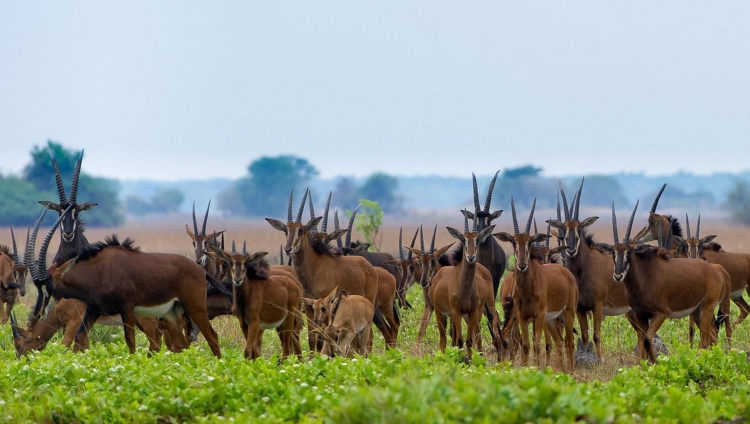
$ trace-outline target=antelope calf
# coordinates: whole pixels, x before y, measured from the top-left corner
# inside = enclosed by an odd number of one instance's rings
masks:
[[[446,319],[451,317],[451,333],[454,345],[462,349],[465,341],[468,360],[472,358],[472,347],[481,351],[480,321],[483,313],[487,310],[492,338],[499,358],[501,353],[500,336],[497,331],[498,321],[491,275],[487,269],[476,261],[480,246],[492,233],[494,226],[489,226],[477,232],[477,219],[473,220],[473,231],[468,231],[468,214],[465,214],[465,229],[463,233],[451,227],[446,227],[450,234],[460,242],[461,249],[456,251],[461,255],[454,266],[442,266],[432,278],[429,285],[429,297],[433,305],[440,338],[440,347],[443,351],[446,346]],[[467,324],[467,335],[464,340],[462,329],[462,322],[465,317]]]
[[[282,359],[292,354],[301,357],[301,347],[299,341],[299,333],[301,326],[300,302],[302,297],[302,287],[298,280],[284,272],[272,273],[269,264],[264,258],[268,252],[259,252],[248,255],[243,248],[243,253],[237,253],[233,241],[231,254],[215,247],[211,248],[217,255],[230,264],[234,294],[234,312],[238,319],[242,330],[246,338],[245,357],[249,359],[259,358],[263,331],[267,329],[276,329],[282,346]]]
[[[562,369],[563,361],[562,339],[557,327],[557,318],[561,316],[565,332],[564,336],[565,350],[567,354],[567,370],[572,372],[574,368],[573,352],[574,348],[573,326],[578,298],[578,291],[575,278],[565,267],[557,264],[542,265],[538,260],[532,258],[533,245],[549,238],[546,234],[529,235],[531,227],[536,200],[534,201],[524,233],[520,233],[513,200],[511,197],[511,203],[514,231],[514,236],[504,232],[493,234],[501,241],[512,244],[516,260],[515,269],[515,290],[513,294],[513,307],[520,327],[522,348],[522,364],[527,366],[529,351],[528,323],[533,325],[533,345],[537,365],[541,365],[540,341],[542,332],[547,327],[551,336],[555,341],[558,365]]]
[[[371,325],[374,314],[374,308],[371,302],[362,296],[354,295],[348,295],[344,290],[330,301],[330,323],[324,330],[326,340],[322,352],[331,356],[338,355],[352,358],[354,349],[360,356],[368,356],[371,336]]]

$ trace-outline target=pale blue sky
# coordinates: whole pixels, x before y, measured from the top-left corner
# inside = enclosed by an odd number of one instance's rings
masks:
[[[364,176],[379,170],[396,175],[490,175],[496,170],[533,163],[550,176],[624,171],[663,174],[684,170],[702,173],[750,170],[750,2],[605,1],[463,2],[426,1],[372,2],[123,1],[0,2],[0,173],[17,173],[28,160],[31,147],[53,139],[72,149],[86,149],[85,171],[101,177],[167,179],[243,176],[250,161],[265,155],[294,154],[308,159],[326,177],[341,175]]]

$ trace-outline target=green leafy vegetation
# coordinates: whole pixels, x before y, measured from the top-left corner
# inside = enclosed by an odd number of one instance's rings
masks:
[[[372,251],[379,251],[380,245],[380,240],[378,236],[380,235],[380,228],[384,213],[377,201],[364,199],[360,199],[361,207],[355,219],[355,226],[358,231],[362,233],[366,243],[370,243]],[[346,210],[347,217],[351,217],[352,211]]]

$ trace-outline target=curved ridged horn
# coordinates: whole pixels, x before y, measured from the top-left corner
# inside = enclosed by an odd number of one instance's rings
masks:
[[[630,239],[630,235],[632,228],[632,226],[637,209],[639,204],[639,199],[636,203],[634,208],[631,214],[626,231],[624,242],[628,243]]]
[[[434,228],[432,237],[431,239],[430,250],[429,252],[431,253],[435,251],[435,243],[437,227],[437,223]]]
[[[13,227],[11,226],[10,228],[12,240],[12,247],[13,249],[12,254],[15,266],[20,266],[21,264],[18,253],[17,248],[16,239],[15,239]]]
[[[534,217],[533,222],[534,234],[537,234],[538,232],[537,223],[535,218]]]
[[[13,338],[16,339],[20,338],[21,336],[20,332],[18,331],[16,327],[18,327],[18,323],[14,312],[12,312],[10,318],[10,322],[12,325],[12,330]]]
[[[465,233],[468,233],[469,231],[468,221],[467,212],[466,214],[467,210],[465,209],[464,208],[465,225]]]
[[[700,228],[700,215],[699,213],[696,226],[696,230],[695,237],[696,238],[700,240],[699,234]]]
[[[499,169],[494,176],[490,184],[484,208],[484,213],[489,213],[490,206],[493,192],[497,177],[500,171]]]
[[[208,205],[205,213],[204,218],[202,225],[201,236],[206,236],[206,232],[207,220],[210,208],[211,203],[211,199],[209,199]]]
[[[236,255],[237,254],[235,242],[236,241],[232,240],[232,249],[231,251],[232,255]]]
[[[296,221],[302,222],[301,221],[305,205],[305,203],[309,194],[309,188],[307,188],[305,192],[299,208]]]
[[[194,200],[192,207],[192,220],[194,228],[194,233],[196,236],[200,235],[198,231],[197,221],[196,217],[195,208],[195,202]]]
[[[690,239],[691,237],[690,226],[687,212],[686,215],[686,221],[685,219],[686,224],[686,228],[687,238]]]
[[[585,177],[582,177],[580,185],[577,194],[577,196],[574,202],[573,219],[575,220],[579,220],[579,208],[582,191],[583,186]]]
[[[338,213],[337,208],[335,208],[334,213],[334,229],[339,231],[340,227]],[[342,242],[340,237],[339,236],[336,240],[338,248],[343,250],[343,242]]]
[[[534,210],[535,210],[536,198],[535,198],[533,202],[527,223],[525,231],[525,234],[529,234],[531,229],[531,226],[533,218]]]
[[[308,195],[308,201],[310,212],[310,218],[311,220],[315,218],[314,208],[313,203],[313,197],[311,191]]]
[[[357,213],[362,205],[360,203],[354,210],[351,215],[348,223],[346,236],[345,241],[345,247],[347,248],[351,248],[351,237],[354,221]]]
[[[563,208],[565,219],[566,220],[570,220],[571,218],[570,213],[570,209],[569,211],[567,200],[562,183],[563,182],[559,181],[559,188],[563,203]]]
[[[29,269],[31,265],[29,264],[34,261],[33,260],[33,250],[30,254],[28,251],[29,242],[31,229],[30,224],[27,228],[26,244],[27,248],[24,253],[23,264],[25,266]]]
[[[410,247],[413,248],[415,244],[416,239],[419,232],[419,227],[415,232],[415,233],[411,242]],[[410,261],[412,260],[412,252],[410,249],[407,254],[407,260]]]
[[[399,259],[402,261],[406,260],[405,259],[405,258],[402,241],[402,227],[400,227],[399,232],[399,237],[398,241],[399,249]]]
[[[616,217],[614,201],[612,203],[612,223],[613,227],[614,245],[616,245],[620,244],[618,234]]]
[[[420,246],[421,254],[425,254],[424,242],[424,238],[422,225],[421,224],[419,229],[420,235]]]
[[[78,185],[80,174],[82,162],[84,151],[82,150],[80,155],[76,163],[76,164],[72,180],[71,188],[70,193],[70,203],[75,204],[77,197]]]
[[[472,171],[473,192],[474,196],[473,196],[475,208],[475,213],[481,212],[480,211],[480,205],[479,200],[477,183],[476,178],[474,173]]]
[[[550,242],[549,242],[551,234],[551,226],[548,222],[546,234],[548,237],[546,241],[545,242],[545,247],[548,248],[549,248]],[[551,218],[550,219],[551,221]]]
[[[34,244],[32,244],[31,233],[27,232],[26,247],[24,257],[24,263],[27,265],[32,278],[32,280],[38,281],[39,280],[36,260],[34,258]],[[36,236],[36,232],[38,232],[38,225],[40,225],[42,217],[40,218],[35,228],[33,236],[35,242]]]
[[[562,222],[561,210],[560,203],[560,196],[558,193],[557,198],[556,210],[557,214],[557,220]]]
[[[67,198],[65,192],[64,185],[63,187],[62,177],[57,162],[51,149],[50,150],[50,155],[55,177],[58,193],[59,198],[61,205],[67,203]]]
[[[516,212],[515,210],[514,201],[513,197],[511,196],[512,219],[514,227],[514,234],[519,234],[519,230]]]
[[[288,207],[288,223],[292,223],[293,222],[292,219],[293,219],[292,212],[293,194],[294,190],[292,189],[290,193],[290,195]]]
[[[657,208],[658,202],[667,184],[668,183],[664,183],[657,195],[655,199],[651,208],[650,213],[655,213]]]
[[[46,259],[48,246],[55,231],[59,225],[63,217],[69,212],[73,205],[71,204],[58,218],[43,241],[42,245],[40,249],[38,260],[38,264],[41,265],[38,270],[39,280],[46,280],[50,277],[47,272]],[[42,216],[43,217],[46,212],[46,208]],[[34,239],[35,242],[35,236]]]
[[[243,245],[242,252],[243,255],[247,255],[246,241],[243,241]]]
[[[329,191],[329,195],[327,199],[326,205],[324,209],[324,212],[321,224],[321,231],[324,233],[328,232],[327,231],[327,225],[329,213],[330,204],[332,195],[332,191]]]
[[[284,262],[283,245],[280,245],[280,265],[284,265]]]

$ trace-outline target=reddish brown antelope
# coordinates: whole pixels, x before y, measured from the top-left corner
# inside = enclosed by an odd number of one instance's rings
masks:
[[[578,294],[575,278],[565,267],[555,264],[543,265],[531,257],[539,257],[538,252],[532,256],[534,245],[550,237],[545,234],[529,235],[536,201],[534,201],[524,233],[520,233],[517,220],[513,198],[511,198],[511,205],[514,229],[514,236],[504,232],[494,234],[499,240],[512,244],[516,261],[514,277],[516,284],[513,300],[516,318],[520,326],[522,343],[522,362],[525,366],[528,362],[529,347],[528,326],[530,322],[533,327],[533,345],[537,365],[541,365],[540,339],[546,325],[555,342],[559,367],[563,369],[563,342],[556,326],[558,317],[562,317],[565,333],[564,343],[567,354],[567,371],[572,372],[574,368],[573,356],[574,342],[573,327]]]
[[[574,197],[572,208],[569,209],[562,183],[560,183],[560,193],[562,197],[565,220],[549,220],[549,224],[559,230],[560,235],[566,248],[565,255],[565,265],[576,279],[578,290],[577,316],[580,327],[583,345],[587,347],[589,340],[589,322],[588,313],[591,312],[593,317],[593,338],[597,359],[602,360],[601,341],[601,327],[606,316],[615,316],[624,314],[630,310],[625,286],[615,282],[612,278],[613,267],[611,258],[594,247],[596,243],[587,229],[599,218],[595,216],[579,220],[579,207],[584,181],[582,177],[580,185]]]
[[[471,360],[473,348],[481,351],[482,347],[480,328],[480,321],[483,313],[487,310],[493,342],[500,360],[501,348],[500,335],[496,332],[498,320],[490,272],[476,260],[483,242],[492,235],[494,224],[478,231],[477,219],[473,219],[473,228],[470,232],[468,225],[468,214],[465,213],[465,229],[463,233],[451,227],[447,227],[448,233],[459,241],[461,247],[455,251],[461,253],[454,266],[442,266],[431,279],[429,286],[429,297],[433,304],[440,340],[440,347],[443,351],[446,346],[446,334],[447,318],[451,317],[451,333],[454,346],[462,349],[465,341],[467,358]],[[462,331],[462,320],[467,320],[467,334],[465,340]]]
[[[322,352],[332,356],[337,355],[348,357],[353,357],[352,347],[361,356],[367,356],[371,342],[371,324],[374,313],[373,305],[366,298],[356,295],[349,295],[344,291],[340,291],[330,301],[330,311],[329,324],[322,330],[325,335],[326,342]]]
[[[49,341],[60,329],[64,330],[63,337],[61,343],[69,349],[81,324],[86,308],[84,303],[76,299],[68,298],[62,298],[50,310],[41,320],[29,314],[28,331],[19,326],[14,315],[11,319],[14,341],[18,359],[31,351],[40,351],[44,349]],[[157,319],[136,316],[136,326],[147,335],[150,351],[160,351],[162,335]],[[96,324],[114,326],[123,324],[119,316],[102,316]],[[88,338],[84,338],[80,344],[83,349],[88,349]]]
[[[86,311],[75,339],[74,351],[80,350],[91,326],[103,315],[120,315],[123,322],[125,340],[131,353],[135,353],[135,337],[134,330],[136,313],[148,317],[162,317],[173,341],[180,340],[179,346],[186,346],[187,342],[178,323],[178,318],[186,311],[202,332],[215,356],[221,357],[217,334],[209,323],[206,308],[206,273],[200,266],[184,256],[165,253],[143,253],[136,247],[130,238],[120,243],[115,235],[85,248],[82,252],[71,258],[63,258],[61,264],[46,268],[46,251],[52,237],[66,211],[58,219],[43,241],[38,260],[31,273],[36,274],[34,280],[46,285],[46,290],[56,298],[76,298],[86,303]],[[46,207],[31,236],[30,248],[32,252],[39,226],[46,212]]]
[[[13,308],[18,299],[18,295],[25,296],[26,292],[26,278],[28,267],[28,257],[24,257],[23,264],[19,259],[18,251],[13,228],[11,227],[12,246],[13,248],[12,253],[7,246],[0,245],[0,297],[2,313],[2,324],[7,323]],[[27,243],[29,236],[28,231],[27,234]]]
[[[234,287],[234,312],[238,319],[242,330],[246,338],[245,357],[249,359],[259,358],[263,330],[276,329],[282,346],[282,359],[293,354],[301,358],[301,349],[299,341],[299,333],[301,326],[300,302],[302,297],[302,287],[299,281],[284,272],[272,274],[270,265],[264,258],[268,252],[258,252],[254,254],[237,253],[233,241],[231,254],[212,246],[212,250],[230,265],[232,280]]]
[[[700,348],[707,348],[711,343],[714,311],[722,294],[723,283],[715,269],[705,261],[694,259],[672,259],[666,249],[643,244],[636,244],[631,241],[630,235],[638,203],[634,206],[622,243],[619,241],[615,211],[613,201],[612,210],[614,245],[596,244],[602,249],[612,253],[614,262],[614,280],[626,286],[631,311],[627,314],[638,336],[638,352],[640,357],[654,363],[656,358],[653,342],[655,334],[667,318],[681,318],[691,314],[699,325],[701,336]]]
[[[327,244],[321,243],[315,243],[316,238],[311,235],[322,217],[317,217],[302,225],[301,220],[307,195],[307,190],[299,208],[296,221],[292,221],[292,209],[293,191],[290,197],[288,209],[288,219],[286,224],[275,219],[265,218],[272,227],[287,234],[287,241],[284,249],[291,257],[294,270],[304,288],[304,297],[315,299],[324,297],[336,287],[344,290],[351,294],[362,295],[372,303],[376,303],[376,298],[378,289],[377,274],[374,268],[364,258],[357,256],[337,256],[332,254]],[[323,346],[318,344],[314,333],[310,331],[313,327],[309,327],[308,336],[311,350],[317,351]],[[309,325],[312,320],[312,310],[308,307],[306,313]]]
[[[195,202],[193,202],[192,214],[193,230],[192,232],[186,224],[185,228],[187,233],[191,239],[195,252],[195,261],[204,268],[208,274],[217,279],[220,279],[220,273],[216,263],[210,259],[206,252],[210,251],[212,246],[219,247],[218,237],[224,233],[224,231],[214,232],[210,235],[206,235],[206,227],[211,201],[209,200],[200,232],[198,229],[195,211]]]
[[[480,256],[477,258],[478,262],[487,268],[492,276],[493,294],[497,298],[500,282],[505,272],[506,264],[506,258],[505,253],[497,241],[492,237],[488,237],[483,243],[480,249]],[[489,186],[488,193],[485,202],[484,208],[480,209],[479,197],[476,178],[473,172],[472,174],[474,201],[475,208],[474,213],[462,211],[469,220],[477,219],[478,231],[490,226],[492,221],[500,217],[503,211],[501,209],[490,213],[490,206],[492,198],[492,194],[497,177],[500,171],[498,170],[494,176]]]

